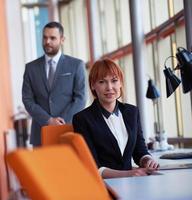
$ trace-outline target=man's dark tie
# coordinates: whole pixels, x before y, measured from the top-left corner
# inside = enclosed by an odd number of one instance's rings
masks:
[[[54,72],[53,61],[51,58],[48,62],[49,66],[48,80],[48,82],[51,89],[53,83],[55,71]]]

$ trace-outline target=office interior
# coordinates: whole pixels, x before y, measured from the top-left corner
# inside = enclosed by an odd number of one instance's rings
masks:
[[[190,37],[190,22],[190,13],[192,9],[192,3],[188,0],[163,0],[159,1],[151,0],[40,0],[0,0],[0,64],[1,68],[0,79],[0,195],[2,200],[6,200],[9,195],[7,173],[4,158],[6,147],[5,134],[15,131],[15,121],[22,119],[27,119],[28,126],[30,127],[30,117],[26,112],[22,103],[21,94],[23,75],[26,63],[42,55],[43,51],[41,46],[42,34],[41,36],[43,26],[50,21],[60,21],[64,27],[65,39],[63,47],[63,52],[86,61],[87,75],[92,64],[98,59],[104,57],[108,57],[114,60],[121,66],[125,77],[125,93],[121,101],[139,106],[144,135],[147,144],[159,133],[163,133],[168,139],[168,143],[172,144],[177,147],[192,147],[192,96],[190,92],[184,94],[181,84],[169,98],[167,98],[166,91],[166,84],[163,72],[165,65],[173,69],[177,64],[177,59],[168,56],[175,56],[178,47],[183,47],[191,51],[192,45]],[[161,96],[155,101],[146,97],[147,88],[149,79],[152,79]],[[92,98],[90,94],[87,100],[87,105],[91,104]],[[179,71],[174,72],[179,78],[180,74]]]

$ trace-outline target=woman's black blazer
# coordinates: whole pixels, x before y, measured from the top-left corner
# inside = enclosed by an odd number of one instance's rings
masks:
[[[128,132],[128,141],[125,149],[123,155],[121,153],[117,141],[106,123],[103,117],[99,106],[97,100],[94,100],[91,106],[90,106],[85,109],[74,115],[73,120],[74,131],[81,134],[84,138],[87,143],[92,154],[97,164],[98,168],[103,166],[119,170],[127,170],[132,168],[131,161],[132,156],[137,165],[139,165],[139,162],[142,156],[149,154],[146,147],[142,132],[140,121],[138,108],[135,106],[118,102],[119,106],[119,110],[121,111],[124,121],[126,127]]]

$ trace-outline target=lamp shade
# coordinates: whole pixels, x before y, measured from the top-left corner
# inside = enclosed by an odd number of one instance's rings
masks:
[[[164,73],[166,81],[166,87],[167,97],[168,97],[174,92],[181,82],[179,78],[174,74],[170,68],[167,68],[165,65]]]
[[[187,50],[181,47],[178,47],[177,50],[178,52],[176,54],[177,59],[180,65],[179,64],[179,69],[180,69],[182,84],[184,94],[185,93],[189,92],[192,88],[192,53]]]
[[[154,84],[151,78],[150,80],[149,78],[148,82],[148,86],[147,90],[146,97],[152,99],[156,99],[160,97],[160,94],[158,90]]]

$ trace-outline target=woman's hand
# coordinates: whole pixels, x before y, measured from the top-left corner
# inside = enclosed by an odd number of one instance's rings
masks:
[[[127,177],[140,176],[146,176],[151,174],[154,170],[149,169],[145,168],[135,168],[131,170],[127,170]]]
[[[157,170],[159,166],[160,165],[156,162],[158,161],[155,161],[151,156],[147,156],[143,158],[141,163],[141,167],[149,169],[156,169]]]
[[[112,178],[127,177],[142,176],[146,176],[151,174],[155,171],[157,170],[154,168],[134,168],[131,170],[116,170],[108,168],[105,168],[102,172],[102,174],[101,174],[103,178]]]

